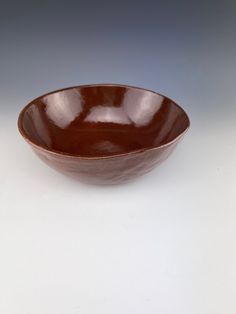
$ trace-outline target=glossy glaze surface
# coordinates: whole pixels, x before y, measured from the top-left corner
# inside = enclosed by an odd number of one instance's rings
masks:
[[[74,87],[53,92],[33,100],[20,114],[18,123],[21,134],[32,145],[34,150],[46,163],[63,172],[94,183],[118,183],[132,178],[148,171],[161,161],[167,157],[189,126],[189,120],[185,112],[169,98],[147,90],[133,87],[109,84]]]

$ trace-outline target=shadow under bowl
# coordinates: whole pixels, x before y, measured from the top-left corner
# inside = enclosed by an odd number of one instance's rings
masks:
[[[94,84],[67,88],[51,92],[35,99],[28,104],[21,112],[18,119],[18,127],[20,132],[36,154],[48,165],[65,174],[78,178],[79,180],[95,184],[118,184],[132,179],[148,172],[168,157],[189,127],[190,123],[188,116],[182,108],[169,98],[149,90],[130,86],[111,84]]]

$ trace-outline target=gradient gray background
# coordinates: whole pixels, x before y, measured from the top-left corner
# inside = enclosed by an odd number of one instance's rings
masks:
[[[125,313],[130,314],[156,313],[169,314],[236,314],[236,203],[235,199],[236,173],[236,150],[235,146],[236,128],[236,5],[234,1],[129,1],[125,2],[103,1],[0,1],[0,174],[0,313],[5,314],[111,314]],[[64,177],[43,165],[31,152],[18,134],[16,123],[19,112],[25,104],[42,93],[67,86],[103,82],[123,83],[153,89],[174,99],[188,112],[191,120],[191,128],[187,135],[168,161],[148,175],[128,185],[106,188],[82,185]]]

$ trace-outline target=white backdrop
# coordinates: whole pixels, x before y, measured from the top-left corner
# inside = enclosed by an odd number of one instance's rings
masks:
[[[235,0],[184,1],[126,1],[126,3],[101,0],[97,3],[90,1],[13,1],[1,2],[0,18],[0,314],[228,314],[236,314],[236,144],[236,100],[235,93],[236,71],[236,14]],[[44,165],[31,151],[18,133],[16,124],[19,111],[32,99],[51,90],[81,84],[106,82],[127,84],[152,89],[173,99],[185,109],[191,119],[191,128],[168,160],[150,174],[126,185],[106,187],[84,185],[63,176]]]

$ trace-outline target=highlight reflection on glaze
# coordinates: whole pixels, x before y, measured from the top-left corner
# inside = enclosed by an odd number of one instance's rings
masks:
[[[128,117],[124,111],[122,107],[118,108],[110,106],[104,106],[100,105],[91,109],[91,110],[84,120],[86,122],[90,122],[94,123],[101,122],[106,123],[111,122],[109,123],[126,124],[131,124],[131,120]]]
[[[75,89],[70,91],[63,91],[59,93],[56,93],[44,98],[44,102],[46,105],[46,113],[49,119],[53,121],[55,125],[60,126],[58,127],[64,128],[68,126],[81,113],[83,106],[81,94]]]
[[[162,96],[157,96],[151,93],[143,93],[139,90],[133,91],[127,90],[124,96],[123,102],[122,107],[123,105],[124,110],[131,121],[138,127],[144,126],[149,124],[155,115],[161,107],[164,97]]]

